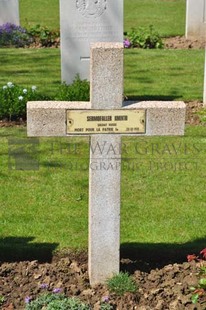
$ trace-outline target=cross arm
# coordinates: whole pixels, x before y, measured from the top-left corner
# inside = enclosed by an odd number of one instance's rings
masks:
[[[46,101],[40,102],[27,102],[27,132],[29,137],[48,136],[67,136],[66,123],[66,110],[91,110],[91,102],[74,102]],[[135,110],[142,109],[146,112],[146,131],[143,135],[184,135],[185,119],[186,107],[184,102],[178,101],[179,102],[171,101],[144,101],[140,102],[125,102],[123,105],[123,109],[131,109]],[[143,134],[137,134],[138,136]]]
[[[82,110],[86,110],[91,108],[90,102],[75,102],[53,101],[32,101],[27,103],[27,134],[29,137],[48,136],[54,137],[55,136],[66,136],[66,111],[69,109]]]
[[[185,103],[181,101],[151,101],[133,102],[129,101],[123,103],[124,108],[129,109],[146,109],[146,135],[150,136],[153,135],[184,135],[186,109]]]

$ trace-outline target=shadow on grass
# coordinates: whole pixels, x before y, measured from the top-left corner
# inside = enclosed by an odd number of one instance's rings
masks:
[[[202,249],[206,247],[206,237],[204,238],[195,240],[187,243],[179,244],[173,244],[159,243],[155,244],[147,243],[125,243],[121,244],[120,252],[121,260],[121,265],[120,267],[122,271],[126,271],[132,273],[136,270],[140,270],[148,273],[151,269],[164,267],[165,265],[177,263],[182,263],[187,261],[187,254],[194,254],[198,255]]]
[[[182,244],[173,244],[159,243],[155,244],[149,243],[122,243],[120,249],[120,259],[121,257],[120,269],[125,272],[126,271],[132,274],[137,270],[145,272],[149,272],[153,269],[157,268],[161,268],[169,264],[180,263],[187,262],[187,254],[194,254],[198,255],[202,249],[206,247],[206,237]],[[32,237],[6,237],[4,238],[0,238],[0,262],[18,262],[28,260],[28,261],[37,260],[41,263],[47,262],[51,263],[55,255],[54,252],[58,245],[58,243],[30,243],[36,238]],[[82,251],[85,262],[88,260],[87,251],[81,250],[79,256]],[[65,256],[65,248],[64,251],[58,251],[58,257]],[[75,252],[70,249],[67,255],[76,255]]]
[[[16,262],[28,260],[30,261],[35,260],[37,260],[42,263],[45,262],[51,262],[53,254],[53,251],[57,248],[58,244],[59,243],[30,243],[36,238],[32,237],[6,237],[4,238],[0,238],[0,262]]]

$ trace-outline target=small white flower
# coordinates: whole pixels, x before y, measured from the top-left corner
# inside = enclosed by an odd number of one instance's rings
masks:
[[[12,82],[8,82],[7,85],[9,88],[10,88],[14,86]]]
[[[18,98],[21,102],[23,100],[23,96],[19,96]]]
[[[27,93],[27,89],[23,89],[23,93],[26,94]]]
[[[33,92],[34,91],[35,91],[37,87],[33,85],[31,88]]]
[[[5,85],[1,88],[3,88],[3,90],[7,89],[7,86]]]

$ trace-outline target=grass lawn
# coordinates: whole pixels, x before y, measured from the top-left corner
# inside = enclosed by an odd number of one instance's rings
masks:
[[[205,212],[206,202],[205,179],[205,165],[206,127],[188,127],[185,137],[153,137],[123,138],[122,185],[121,230],[121,243],[126,245],[139,244],[167,244],[186,243],[196,240],[203,245],[205,234]],[[10,153],[15,151],[16,145],[7,145],[10,138],[21,138],[26,141],[26,128],[0,128],[0,135],[1,146],[0,153],[0,246],[5,247],[5,240],[23,240],[17,244],[18,251],[27,239],[40,246],[56,244],[58,249],[68,248],[87,248],[88,221],[88,168],[89,146],[87,138],[40,138],[39,143],[39,170],[33,171],[15,170],[15,157]]]
[[[124,74],[125,78],[125,95],[137,97],[137,98],[146,100],[150,99],[153,100],[157,99],[162,100],[192,100],[197,99],[202,100],[203,94],[204,62],[204,50],[150,50],[132,49],[130,50],[125,50],[125,55],[124,59],[125,63],[125,70]]]
[[[185,31],[186,4],[185,0],[175,0],[171,1],[165,0],[124,0],[124,31],[129,31],[132,27],[136,28],[142,26],[146,26],[153,25],[154,27],[159,33],[162,37],[169,36],[184,35]]]
[[[138,99],[144,99],[177,100],[186,100],[197,99],[202,100],[203,92],[204,56],[204,50],[150,50],[130,49],[125,51],[124,63],[124,92],[127,97],[134,97]],[[38,86],[39,92],[49,96],[54,96],[57,92],[61,82],[60,63],[60,49],[0,49],[0,58],[4,65],[0,70],[0,87],[4,85],[9,81],[26,87],[34,85]]]
[[[171,1],[165,0],[124,0],[124,31],[129,31],[132,27],[136,28],[140,26],[146,26],[153,25],[158,32],[163,36],[184,35],[185,29],[185,25],[186,5],[185,0],[175,0]],[[59,0],[34,0],[31,2],[27,0],[20,0],[20,13],[21,25],[26,27],[29,25],[35,25],[39,24],[46,26],[50,29],[59,29]]]
[[[30,1],[28,0],[21,0],[19,1],[20,9],[20,17],[21,25],[24,27],[30,26],[34,26],[38,24],[48,27],[50,29],[59,29],[59,0],[43,0],[45,1],[39,0]]]
[[[49,48],[41,49],[12,49],[4,48],[0,50],[0,58],[4,66],[0,70],[0,86],[4,85],[9,81],[24,86],[30,86],[35,85],[38,87],[38,91],[43,93],[46,95],[52,95],[56,93],[61,80],[60,65],[60,49],[53,49]]]

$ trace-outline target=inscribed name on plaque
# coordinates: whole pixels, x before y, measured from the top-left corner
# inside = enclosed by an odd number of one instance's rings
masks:
[[[94,134],[138,134],[145,133],[145,110],[140,109],[138,110],[129,110],[124,109],[120,110],[67,110],[66,120],[67,124],[67,134],[89,134],[87,135]]]

